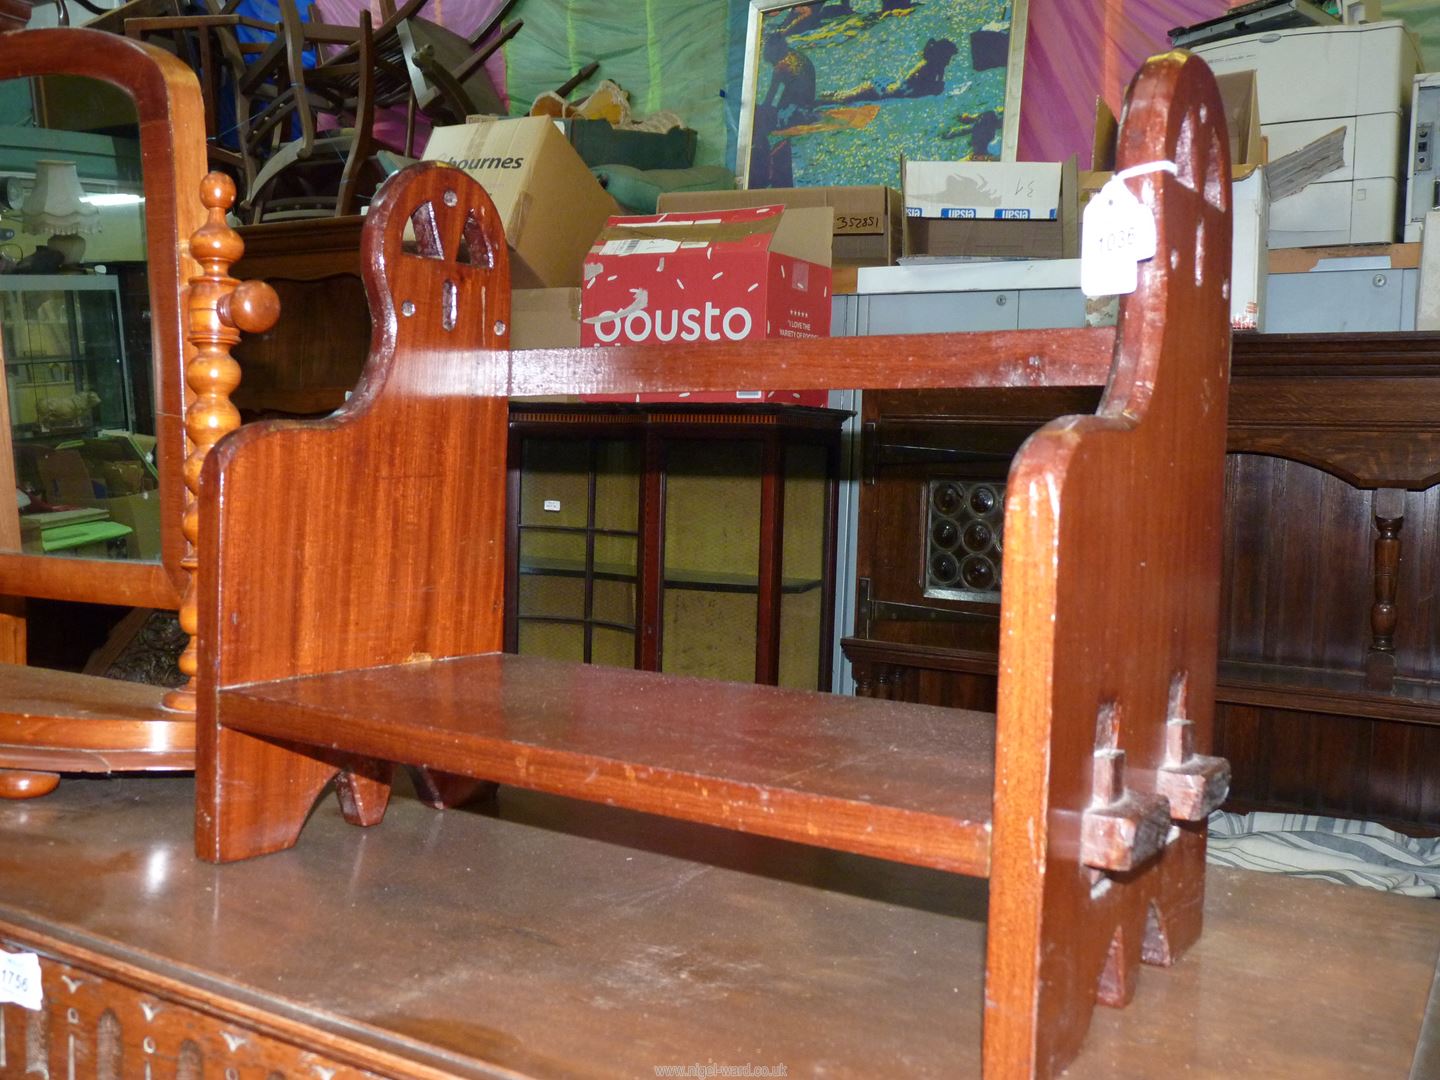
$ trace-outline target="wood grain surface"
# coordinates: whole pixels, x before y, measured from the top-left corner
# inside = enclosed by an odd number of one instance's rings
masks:
[[[182,534],[184,438],[181,419],[187,402],[186,371],[196,352],[184,339],[185,286],[198,267],[185,242],[204,217],[197,195],[205,160],[202,106],[198,83],[189,67],[168,53],[116,35],[92,30],[61,28],[0,34],[0,80],[48,75],[76,75],[111,83],[134,99],[144,171],[146,270],[149,284],[149,310],[160,509],[160,562],[155,564],[33,556],[13,550],[0,552],[0,594],[140,607],[178,607],[186,580],[182,562],[192,555]],[[0,775],[0,798],[34,797],[53,788],[54,778],[37,778],[32,771],[105,772],[121,769],[183,769],[193,767],[194,728],[159,709],[160,692],[107,680],[8,666],[0,676],[7,692],[0,720],[0,768],[27,770],[20,775]],[[3,615],[9,643],[4,660],[23,665],[23,628],[12,604]],[[10,453],[7,427],[5,453]]]
[[[481,189],[455,170],[429,164],[407,172],[385,187],[365,226],[366,282],[376,329],[364,379],[344,409],[319,423],[252,425],[220,442],[206,463],[201,495],[202,655],[197,851],[220,862],[271,852],[293,844],[319,791],[338,774],[341,811],[357,825],[379,821],[396,760],[481,780],[497,780],[973,872],[979,871],[989,745],[967,735],[956,745],[930,745],[931,723],[899,719],[877,746],[793,697],[688,686],[634,673],[514,666],[498,658],[447,659],[497,650],[502,632],[505,400],[509,393],[718,389],[733,385],[1054,387],[1093,384],[1105,335],[1086,331],[514,353],[507,352],[508,266],[493,207]],[[1001,656],[984,1062],[989,1079],[1056,1076],[1080,1047],[1095,1002],[1127,1003],[1140,960],[1168,965],[1198,938],[1203,887],[1204,824],[1164,825],[1169,803],[1155,792],[1157,774],[1188,764],[1167,754],[1166,724],[1191,723],[1197,751],[1208,749],[1214,683],[1228,318],[1229,184],[1222,115],[1213,79],[1203,64],[1176,52],[1150,61],[1132,88],[1121,161],[1173,161],[1176,175],[1147,172],[1133,188],[1155,218],[1160,248],[1123,304],[1106,391],[1097,416],[1057,421],[1030,438],[1011,471]],[[1080,852],[1082,821],[1119,820],[1100,859]],[[922,812],[959,806],[951,836]],[[919,789],[939,784],[938,803],[920,802]],[[283,479],[293,503],[272,499]],[[419,250],[400,246],[412,225]]]
[[[252,684],[223,691],[220,701],[227,727],[261,736],[323,746],[339,731],[349,752],[415,765],[436,765],[452,772],[685,819],[982,876],[988,871],[994,717],[988,714],[893,704],[831,695],[497,654]]]
[[[1121,299],[1114,372],[1095,417],[1061,417],[1032,434],[1010,465],[1005,506],[1005,578],[1000,621],[996,780],[984,1057],[986,1078],[1053,1075],[1078,1051],[1092,1002],[1125,1005],[1133,996],[1141,962],[1170,965],[1200,937],[1206,836],[1203,823],[1176,822],[1162,853],[1141,873],[1099,879],[1080,864],[1084,812],[1108,812],[1096,764],[1112,754],[1122,754],[1124,802],[1144,802],[1155,795],[1153,775],[1167,766],[1165,718],[1185,699],[1199,753],[1210,748],[1217,652],[1225,419],[1230,351],[1227,299],[1231,233],[1228,149],[1213,76],[1204,64],[1179,51],[1150,60],[1130,88],[1116,167],[1173,161],[1177,175],[1145,170],[1127,184],[1156,217],[1158,255],[1139,266],[1139,289]]]
[[[98,1015],[112,1007],[119,1023],[122,1076],[174,1077],[185,1039],[203,1054],[203,1076],[315,1077],[309,1063],[389,1077],[643,1077],[662,1064],[787,1065],[789,1076],[962,1078],[978,1076],[985,904],[981,881],[511,789],[483,811],[432,812],[400,793],[382,830],[349,829],[333,803],[318,807],[301,843],[289,852],[218,868],[191,857],[192,783],[166,779],[72,780],[44,801],[0,805],[0,949],[38,948],[47,979],[44,1014],[2,1006],[7,1076],[23,1077],[27,1029],[47,1026],[50,1076],[65,1077],[69,1034],[83,1056],[98,1046]],[[1237,1080],[1408,1080],[1440,943],[1440,905],[1353,888],[1215,868],[1208,874],[1205,935],[1178,966],[1150,974],[1131,1008],[1097,1012],[1090,1037],[1065,1080]]]

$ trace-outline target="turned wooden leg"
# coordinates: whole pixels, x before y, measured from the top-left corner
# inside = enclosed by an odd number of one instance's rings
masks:
[[[59,774],[24,770],[0,770],[0,799],[15,800],[35,798],[49,794],[57,787],[60,779]]]
[[[1400,532],[1404,519],[1404,490],[1387,488],[1375,490],[1372,503],[1374,520],[1378,535],[1374,545],[1374,602],[1371,609],[1372,640],[1366,660],[1366,684],[1369,689],[1387,691],[1393,687],[1395,668],[1394,635],[1398,620],[1398,610],[1395,603],[1398,589],[1398,566],[1401,550]]]
[[[873,696],[878,699],[885,700],[894,700],[893,686],[898,670],[891,664],[880,664],[876,666]]]
[[[870,663],[862,661],[852,661],[852,674],[854,679],[856,696],[865,698],[874,697],[874,672]]]

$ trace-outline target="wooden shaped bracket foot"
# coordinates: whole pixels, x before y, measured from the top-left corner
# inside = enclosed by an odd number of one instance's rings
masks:
[[[438,771],[426,768],[415,768],[409,770],[416,794],[421,802],[433,809],[449,809],[494,798],[500,786],[496,783]]]

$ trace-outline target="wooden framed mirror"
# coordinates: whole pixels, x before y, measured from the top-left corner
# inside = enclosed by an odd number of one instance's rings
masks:
[[[206,167],[202,103],[196,76],[174,56],[121,36],[91,30],[63,28],[0,33],[0,193],[11,207],[0,215],[0,288],[0,331],[4,348],[4,399],[0,406],[0,493],[8,482],[18,493],[0,504],[0,700],[0,797],[32,795],[54,785],[53,773],[188,767],[194,755],[191,717],[165,710],[161,688],[18,666],[25,664],[25,598],[165,609],[180,609],[187,585],[185,460],[186,367],[197,351],[186,342],[183,288],[201,269],[190,253],[189,237],[207,218],[198,196]],[[78,234],[88,250],[77,257],[68,233]]]

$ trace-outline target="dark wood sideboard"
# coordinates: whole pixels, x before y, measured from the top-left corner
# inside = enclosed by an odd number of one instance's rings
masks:
[[[344,823],[335,799],[321,800],[298,848],[229,867],[201,863],[192,856],[193,784],[188,778],[72,779],[43,801],[0,803],[0,953],[38,953],[44,997],[40,1011],[0,1003],[0,1077],[4,1080],[280,1080],[605,1078],[719,1074],[718,1066],[849,1080],[891,1075],[977,1077],[984,945],[984,882],[513,789],[483,807],[435,813],[407,795],[394,799],[383,827],[361,831]],[[1265,874],[1210,868],[1203,937],[1173,969],[1147,969],[1130,1007],[1097,1011],[1087,1044],[1066,1080],[1304,1076],[1308,1080],[1435,1076],[1437,1001],[1427,1002],[1440,942],[1440,909],[1434,902]]]
[[[357,382],[370,346],[371,324],[360,273],[360,240],[364,219],[361,215],[271,222],[238,228],[246,250],[231,272],[238,278],[257,278],[273,285],[285,316],[268,333],[248,335],[232,352],[243,368],[243,380],[231,398],[246,417],[269,414],[317,415],[337,408]]]
[[[1235,338],[1230,407],[1217,750],[1233,763],[1231,808],[1301,811],[1380,820],[1416,832],[1440,831],[1440,449],[1440,334],[1242,335]],[[1037,408],[1034,394],[897,392],[865,395],[858,573],[860,581],[856,633],[842,644],[862,694],[973,708],[994,707],[998,593],[967,587],[986,584],[984,559],[967,563],[972,540],[992,528],[1003,548],[1003,523],[963,509],[949,522],[934,506],[1000,489],[1009,459],[1029,432],[1053,415],[1094,409],[1094,391],[1056,391]]]

